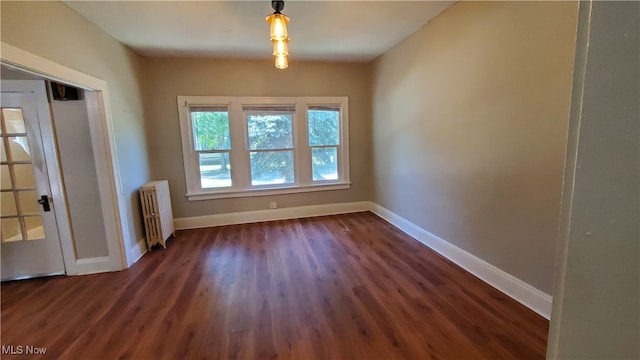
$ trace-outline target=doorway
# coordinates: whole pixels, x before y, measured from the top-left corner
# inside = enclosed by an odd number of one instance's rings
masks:
[[[102,209],[102,217],[107,250],[101,254],[79,254],[72,240],[73,236],[71,227],[59,226],[61,245],[66,273],[68,275],[84,274],[120,270],[132,263],[126,256],[123,240],[131,235],[127,226],[126,209],[122,193],[113,137],[107,85],[105,81],[63,66],[3,43],[2,48],[2,69],[8,68],[29,77],[45,80],[49,80],[76,87],[83,92],[86,103],[85,107],[91,150],[85,151],[91,155],[95,169],[97,185],[93,186],[97,201],[90,205]],[[59,196],[64,199],[64,186],[52,186],[52,196]],[[53,159],[54,169],[62,169],[57,159]],[[69,215],[66,210],[62,216]]]

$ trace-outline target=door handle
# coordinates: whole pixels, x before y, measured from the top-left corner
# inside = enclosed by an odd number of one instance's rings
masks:
[[[38,203],[41,205],[42,205],[44,211],[47,212],[51,211],[50,206],[49,199],[47,195],[42,195],[40,199],[38,199]]]

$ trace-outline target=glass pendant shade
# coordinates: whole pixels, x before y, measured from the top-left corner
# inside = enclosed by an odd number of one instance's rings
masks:
[[[266,20],[270,25],[270,36],[272,40],[284,40],[288,38],[287,28],[286,25],[289,21],[289,19],[286,15],[275,13],[268,16]]]
[[[286,69],[288,66],[288,62],[287,55],[276,55],[275,58],[275,67],[279,69]]]
[[[286,40],[273,40],[273,55],[277,56],[280,55],[288,55],[288,45],[289,39],[284,39]]]

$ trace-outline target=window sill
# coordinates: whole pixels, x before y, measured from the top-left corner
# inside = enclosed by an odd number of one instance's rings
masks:
[[[259,188],[244,190],[230,190],[210,192],[192,193],[188,193],[185,195],[189,201],[193,201],[217,199],[230,198],[249,197],[290,194],[299,193],[322,191],[349,189],[351,184],[350,182],[339,182],[341,183],[331,182],[333,183],[318,184],[299,186],[293,186],[273,188],[263,189],[265,188]]]

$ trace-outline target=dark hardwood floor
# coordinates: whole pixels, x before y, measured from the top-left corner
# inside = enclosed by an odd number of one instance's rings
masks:
[[[542,359],[545,355],[548,321],[471,275],[371,213],[353,214],[179,231],[166,250],[159,249],[147,254],[130,269],[114,273],[10,282],[1,284],[1,345],[47,347],[46,359],[213,359],[234,358],[353,359]],[[24,358],[4,354],[3,358]]]

